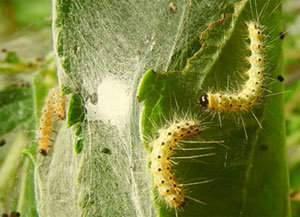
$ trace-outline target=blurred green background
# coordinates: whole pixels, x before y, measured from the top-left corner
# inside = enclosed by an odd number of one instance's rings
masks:
[[[26,88],[26,84],[30,84],[34,74],[43,64],[36,63],[45,59],[52,49],[51,20],[51,0],[0,0],[0,93],[2,94],[11,87]],[[286,123],[288,154],[289,163],[292,206],[293,216],[300,216],[300,0],[283,0],[283,15],[282,24],[286,30],[284,40],[284,69],[285,99]],[[32,210],[27,213],[33,213],[32,216],[36,215],[33,203],[29,206],[23,201],[21,206],[18,193],[13,198],[12,194],[18,192],[19,187],[13,187],[23,185],[24,174],[20,175],[21,168],[24,168],[26,161],[17,157],[9,159],[15,169],[16,173],[8,173],[3,169],[2,165],[7,162],[7,157],[11,151],[9,145],[10,140],[8,138],[11,134],[15,135],[19,132],[26,130],[26,141],[24,146],[30,151],[26,152],[20,152],[20,157],[30,156],[30,152],[34,153],[35,145],[30,145],[35,136],[33,132],[35,121],[34,115],[24,116],[20,115],[27,124],[20,127],[13,126],[9,129],[3,129],[0,122],[0,146],[2,138],[8,143],[0,148],[0,179],[4,179],[1,175],[10,175],[6,178],[11,184],[12,190],[8,191],[1,189],[1,180],[0,181],[0,215],[4,212],[10,212],[21,207],[28,207]],[[27,161],[27,167],[30,177],[33,170]],[[15,111],[9,111],[14,116],[20,116]],[[5,104],[0,97],[0,107]],[[33,187],[26,192],[32,194]],[[14,67],[6,65],[10,61]],[[16,52],[8,55],[7,51]],[[33,180],[29,179],[28,184]]]

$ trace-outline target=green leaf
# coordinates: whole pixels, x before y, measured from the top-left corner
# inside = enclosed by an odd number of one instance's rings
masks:
[[[64,215],[68,209],[75,215],[94,216],[175,216],[175,209],[168,207],[163,200],[152,196],[152,192],[157,195],[147,163],[150,148],[148,143],[157,137],[159,129],[174,120],[176,116],[195,118],[204,121],[205,117],[213,124],[201,134],[201,139],[223,141],[223,145],[214,145],[214,156],[203,158],[203,161],[181,162],[174,166],[175,175],[182,184],[205,179],[215,180],[201,185],[189,186],[186,190],[186,195],[209,204],[204,206],[190,199],[186,200],[186,206],[177,211],[178,217],[199,216],[289,216],[288,181],[285,153],[285,134],[282,111],[282,95],[263,97],[262,103],[249,112],[238,114],[221,114],[222,127],[217,117],[197,105],[199,95],[211,89],[225,92],[229,78],[229,87],[236,89],[243,81],[241,77],[248,67],[246,59],[249,53],[247,46],[247,28],[245,21],[256,20],[259,15],[259,22],[264,28],[266,48],[266,75],[275,79],[281,72],[281,43],[278,36],[281,31],[279,1],[258,2],[254,0],[230,1],[198,1],[174,2],[178,9],[175,14],[168,9],[170,2],[162,1],[133,2],[121,1],[81,1],[55,0],[54,35],[59,63],[59,76],[65,89],[73,93],[69,109],[71,120],[82,117],[87,124],[83,127],[84,147],[80,155],[74,156],[74,152],[69,150],[74,141],[66,134],[64,142],[55,142],[53,155],[44,161],[53,163],[44,169],[51,179],[51,183],[46,175],[37,180],[37,190],[41,189],[42,195],[38,197],[39,213],[46,217],[51,215],[43,205],[48,204],[57,215]],[[72,192],[72,200],[67,199],[67,194],[60,195],[60,200],[66,203],[53,204],[46,199],[59,194],[56,186],[64,187]],[[281,93],[282,85],[276,82],[267,88],[274,93]],[[94,106],[88,98],[96,91],[98,95],[98,103]],[[87,112],[72,112],[76,105]],[[76,192],[70,189],[69,183],[75,183]],[[100,151],[104,148],[110,150],[110,156]],[[59,163],[63,164],[64,168],[53,167]],[[62,177],[69,181],[65,183],[60,182]],[[139,101],[144,103],[139,105],[135,97],[136,93]],[[178,156],[183,156],[184,152],[177,152]],[[83,122],[79,119],[71,124]],[[47,186],[45,192],[42,186]]]
[[[1,121],[0,130],[0,135],[9,132],[22,123],[29,120],[32,116],[32,107],[33,103],[32,96],[32,88],[22,87],[24,88],[8,88],[0,92],[0,123]],[[15,111],[20,111],[16,114]]]
[[[264,106],[258,106],[251,111],[255,115],[255,119],[249,112],[240,116],[234,115],[220,114],[222,118],[222,128],[216,127],[208,130],[207,135],[214,135],[214,140],[224,140],[228,150],[217,150],[216,157],[207,161],[213,165],[205,165],[198,168],[194,166],[175,166],[175,170],[180,174],[189,168],[191,172],[184,175],[184,180],[194,180],[200,175],[195,171],[202,171],[201,176],[217,179],[204,187],[190,188],[192,198],[197,198],[201,195],[209,206],[189,205],[180,216],[192,216],[194,212],[204,216],[290,216],[290,209],[288,195],[287,167],[285,153],[285,137],[282,96],[275,96],[264,99]],[[142,80],[138,94],[138,98],[144,101],[144,108],[142,116],[142,130],[144,137],[144,146],[150,142],[146,139],[157,132],[157,127],[153,126],[153,122],[157,125],[163,126],[162,115],[168,120],[174,120],[174,108],[179,108],[178,113],[188,111],[195,115],[200,113],[200,108],[196,105],[197,99],[203,91],[213,88],[219,90],[225,90],[228,74],[234,80],[242,80],[235,77],[238,71],[246,71],[246,66],[244,69],[240,66],[247,53],[246,43],[243,42],[247,33],[244,22],[248,20],[247,15],[257,12],[251,10],[253,2],[244,6],[242,1],[231,18],[229,14],[223,19],[211,25],[201,36],[200,42],[203,46],[192,58],[188,59],[187,64],[182,71],[164,72],[155,73],[151,70],[147,71]],[[274,12],[274,20],[260,19],[261,25],[266,26],[266,34],[275,41],[272,49],[266,46],[266,54],[268,73],[275,78],[281,73],[281,58],[277,55],[280,51],[280,42],[278,36],[281,28],[275,28],[279,18],[278,12]],[[161,216],[174,216],[174,212],[166,207],[164,203],[158,202]],[[244,122],[247,139],[243,135],[243,122],[232,127],[233,116]],[[274,93],[283,92],[279,83],[268,88]],[[266,6],[265,13],[276,7],[276,1],[273,6]],[[256,5],[258,11],[263,10],[264,4]],[[265,39],[266,44],[270,43],[271,39]],[[226,156],[225,163],[221,156]],[[258,128],[261,123],[262,130]],[[267,205],[266,201],[271,202]],[[268,147],[266,151],[264,147]]]
[[[0,163],[1,161],[0,174],[1,178],[0,185],[0,194],[6,196],[1,198],[0,202],[1,206],[5,208],[1,211],[9,213],[13,211],[18,211],[21,215],[26,216],[31,216],[33,217],[38,216],[35,204],[34,192],[33,169],[33,163],[28,158],[24,158],[22,152],[26,146],[29,142],[28,135],[23,133],[24,132],[16,131],[5,135],[7,141],[5,146],[1,148]]]
[[[80,154],[84,146],[84,141],[82,129],[82,124],[81,126],[80,124],[76,126],[75,133],[76,138],[75,141],[75,153],[79,154],[79,152]]]
[[[84,120],[84,108],[82,104],[82,100],[81,97],[77,94],[73,94],[71,97],[69,105],[69,109],[67,115],[67,124],[69,128],[75,124],[80,123]]]

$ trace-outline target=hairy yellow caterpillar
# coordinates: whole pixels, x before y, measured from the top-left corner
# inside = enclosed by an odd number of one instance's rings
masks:
[[[58,88],[54,88],[49,91],[49,92],[46,98],[44,108],[43,106],[42,114],[40,119],[40,123],[38,135],[39,151],[43,156],[46,156],[49,148],[49,144],[51,140],[51,133],[53,132],[52,125],[55,116],[59,119],[61,120],[65,119],[65,100]]]
[[[247,58],[250,64],[250,67],[246,73],[248,77],[248,79],[243,85],[239,91],[232,93],[213,93],[209,92],[200,96],[198,103],[202,106],[207,108],[225,112],[237,112],[245,110],[249,110],[253,105],[257,104],[259,98],[262,93],[264,78],[264,53],[263,36],[261,28],[258,23],[254,22],[247,23],[248,29],[248,33],[250,41],[249,50],[251,51],[251,55]]]
[[[187,197],[200,203],[205,204],[204,203],[193,198],[188,197],[184,192],[181,185],[176,181],[171,169],[172,162],[171,158],[174,152],[174,149],[178,148],[180,142],[185,138],[189,138],[196,137],[200,132],[200,125],[193,120],[187,121],[184,120],[179,122],[171,124],[167,129],[161,129],[159,132],[159,137],[150,144],[153,148],[150,155],[151,163],[151,171],[153,175],[155,184],[158,190],[159,195],[165,200],[167,204],[174,208],[182,207]],[[212,154],[202,155],[207,156]],[[208,149],[207,147],[202,149]]]

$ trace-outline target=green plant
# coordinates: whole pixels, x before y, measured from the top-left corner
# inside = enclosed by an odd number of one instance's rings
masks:
[[[26,216],[37,216],[36,209],[40,216],[87,216],[176,216],[184,217],[191,216],[290,216],[288,173],[285,144],[282,85],[279,81],[269,82],[282,74],[281,40],[279,36],[282,31],[280,2],[276,0],[264,2],[255,0],[205,1],[169,2],[165,1],[149,2],[128,2],[55,0],[53,4],[55,13],[53,19],[54,48],[59,84],[66,97],[68,114],[66,122],[59,122],[54,126],[58,131],[48,157],[36,155],[36,144],[23,146],[16,145],[19,155],[7,155],[19,158],[22,151],[26,155],[22,162],[24,173],[29,174],[34,164],[35,178],[28,175],[21,178],[28,177],[27,192],[29,206],[6,202]],[[158,130],[174,120],[186,117],[204,122],[212,122],[195,139],[223,141],[212,146],[214,155],[200,160],[180,161],[174,166],[175,176],[181,184],[204,180],[214,180],[207,183],[188,187],[184,190],[188,196],[208,203],[204,205],[188,199],[184,207],[176,211],[159,198],[150,173],[148,156],[151,151],[149,143],[158,137]],[[214,115],[196,104],[201,93],[212,89],[226,91],[227,86],[237,89],[243,81],[243,73],[249,66],[245,59],[249,54],[246,21],[257,20],[263,26],[265,47],[267,87],[275,95],[262,97],[262,103],[249,111],[236,114],[229,113]],[[34,105],[35,116],[30,112],[13,119],[15,128],[24,122],[28,130],[35,129],[47,90],[56,85],[53,57],[49,58],[31,71],[26,61],[15,58],[15,64],[20,67],[9,73],[22,74],[28,69],[27,75],[33,76],[32,87],[4,89],[1,100],[13,96],[13,100],[3,102],[15,107],[10,109],[26,111]],[[7,182],[0,186],[1,194],[11,194],[16,190],[6,193]],[[36,136],[32,133],[20,141],[29,141]],[[185,151],[177,151],[176,157],[187,156]],[[2,106],[1,118],[9,107]],[[3,166],[3,170],[17,173],[18,169],[10,170]],[[8,157],[3,156],[3,165],[7,165]],[[9,127],[8,121],[3,117],[4,126]],[[24,106],[18,103],[27,99]],[[191,155],[208,153],[200,151]],[[26,98],[20,96],[27,92]],[[35,190],[36,208],[33,192]],[[6,58],[3,63],[9,63]]]

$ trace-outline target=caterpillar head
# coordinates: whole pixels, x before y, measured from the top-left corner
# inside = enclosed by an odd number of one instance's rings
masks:
[[[207,94],[204,94],[200,96],[198,102],[199,105],[203,107],[207,107],[209,103],[208,96]]]

